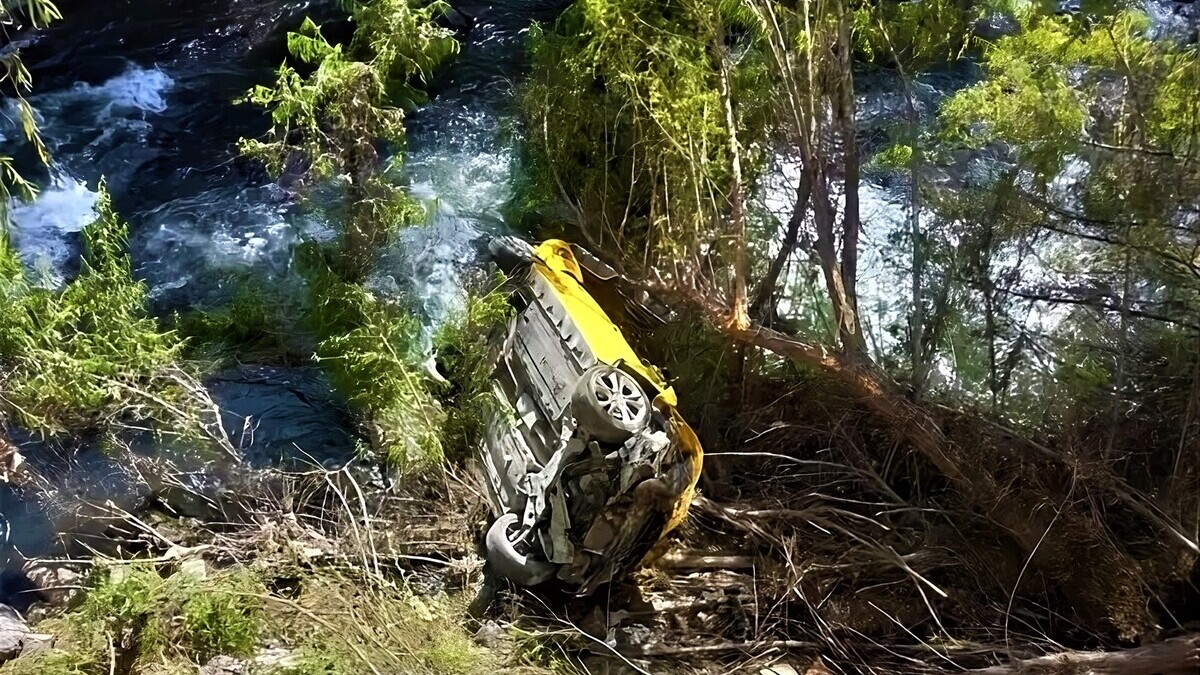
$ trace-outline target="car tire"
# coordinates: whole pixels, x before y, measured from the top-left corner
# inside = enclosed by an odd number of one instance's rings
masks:
[[[526,268],[533,263],[536,257],[532,246],[519,238],[508,235],[492,237],[487,244],[490,257],[505,274],[513,277],[520,270]]]
[[[605,443],[622,443],[646,428],[650,418],[651,409],[650,401],[642,387],[632,375],[616,367],[603,365],[593,367],[584,373],[577,382],[572,400],[573,411],[578,425],[592,437]]]
[[[535,586],[549,580],[557,572],[557,566],[549,562],[536,560],[518,551],[509,537],[509,529],[520,521],[516,513],[506,513],[499,518],[489,527],[485,540],[487,560],[496,573],[519,585],[526,586]]]

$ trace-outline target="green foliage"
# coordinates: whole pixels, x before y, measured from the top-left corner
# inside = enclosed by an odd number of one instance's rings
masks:
[[[449,4],[441,0],[429,2],[414,2],[410,0],[343,0],[357,27],[351,46],[352,51],[370,59],[373,66],[388,82],[388,90],[394,104],[408,108],[426,100],[418,86],[429,82],[437,67],[458,52],[459,46],[451,32],[438,25],[435,20],[450,8]]]
[[[1180,316],[1191,318],[1200,296],[1194,265],[1194,239],[1180,206],[1192,203],[1200,178],[1188,157],[1200,135],[1200,118],[1194,92],[1200,84],[1197,49],[1151,35],[1146,15],[1100,3],[1081,16],[1060,18],[1033,7],[1018,14],[1024,29],[985,48],[986,79],[951,98],[940,112],[950,139],[973,148],[994,143],[1006,148],[1015,165],[981,190],[937,189],[931,202],[939,218],[948,223],[946,252],[959,260],[945,271],[960,297],[948,335],[952,339],[956,385],[968,391],[987,382],[995,409],[1032,424],[1060,423],[1082,405],[1099,405],[1111,413],[1140,376],[1130,357],[1144,343],[1155,344]],[[1030,312],[1041,313],[1058,306],[1046,334],[1032,338],[1021,328]],[[1155,307],[1165,324],[1122,315],[1123,295],[1131,306]],[[1018,263],[999,265],[998,259],[1017,261],[1034,258],[1054,272],[1046,281]],[[1012,293],[1054,298],[1030,303]]]
[[[140,660],[152,660],[167,654],[202,663],[219,654],[238,656],[251,654],[256,645],[263,619],[261,601],[254,596],[263,592],[261,584],[246,570],[237,570],[209,576],[195,576],[184,569],[164,578],[154,566],[134,564],[101,572],[99,581],[89,592],[75,619],[81,631],[99,631],[127,649],[135,649]],[[121,644],[131,633],[136,636],[135,643]]]
[[[501,278],[490,283],[491,290],[469,294],[464,310],[441,325],[433,338],[434,348],[444,375],[451,384],[449,391],[441,391],[439,398],[448,412],[443,432],[443,441],[446,447],[465,453],[475,447],[482,438],[483,425],[496,410],[497,402],[492,389],[493,344],[496,333],[505,329],[514,313]]]
[[[32,145],[42,163],[49,164],[49,153],[41,137],[34,111],[25,97],[32,89],[32,75],[21,59],[19,51],[6,44],[0,57],[0,84],[8,83],[15,94],[18,117],[26,140]],[[29,25],[35,28],[43,28],[63,17],[52,0],[4,0],[0,5],[0,20],[7,28],[4,34],[23,25]],[[0,155],[0,237],[7,228],[8,210],[12,197],[30,201],[37,195],[37,187],[25,179],[17,172],[12,157]]]
[[[214,585],[207,580],[194,580],[182,604],[182,637],[191,654],[202,664],[217,655],[251,655],[257,644],[263,619],[261,601],[254,597],[262,588],[256,579],[247,572],[237,572],[218,579]]]
[[[125,247],[127,228],[112,209],[111,201],[102,188],[94,221],[83,229],[84,251],[82,269],[78,276],[59,290],[35,287],[25,276],[14,248],[0,237],[0,302],[6,309],[0,316],[0,363],[4,364],[0,387],[0,410],[27,427],[52,434],[100,426],[125,419],[158,421],[167,430],[189,421],[194,403],[179,385],[182,373],[178,361],[182,344],[172,332],[161,330],[148,312],[146,287],[132,276],[131,263]]]
[[[300,31],[289,36],[289,47],[299,59],[315,63],[316,69],[306,78],[289,65],[280,66],[274,87],[257,86],[249,94],[248,101],[270,110],[273,125],[265,140],[242,139],[240,147],[242,153],[262,161],[273,174],[282,173],[285,163],[295,154],[301,154],[309,163],[309,171],[316,179],[326,179],[338,174],[364,171],[360,164],[373,160],[374,152],[370,147],[376,139],[397,144],[404,139],[403,111],[387,104],[386,82],[370,64],[351,59],[344,54],[342,46],[329,44],[310,20],[306,20]],[[355,152],[369,152],[367,157],[358,157]]]
[[[345,279],[357,282],[364,278],[376,251],[394,228],[419,221],[423,214],[419,205],[388,179],[376,147],[381,143],[401,147],[405,137],[403,109],[423,100],[417,85],[428,81],[437,65],[457,51],[457,44],[448,30],[438,27],[433,20],[448,7],[441,1],[425,4],[410,0],[347,1],[347,6],[358,27],[349,46],[329,44],[313,20],[305,19],[298,31],[289,34],[288,45],[292,56],[312,68],[306,76],[287,63],[280,66],[274,86],[256,86],[245,99],[270,111],[272,127],[264,139],[241,139],[239,151],[262,162],[276,176],[288,163],[298,159],[306,163],[310,179],[322,181],[337,177],[344,190],[345,217],[342,223]],[[397,169],[401,155],[392,156],[392,169]]]
[[[524,205],[550,212],[562,199],[571,205],[573,217],[593,242],[615,241],[624,251],[670,256],[697,242],[712,240],[723,220],[730,178],[729,133],[722,94],[722,73],[728,71],[745,174],[752,179],[762,165],[767,112],[771,97],[757,23],[740,3],[704,0],[668,4],[643,0],[582,0],[571,5],[551,31],[535,28],[528,38],[534,72],[521,97],[528,182],[522,184]]]
[[[419,349],[420,323],[403,306],[377,297],[364,287],[343,281],[331,268],[324,251],[310,244],[300,252],[309,286],[309,299],[306,320],[317,339],[316,358],[328,374],[335,389],[364,416],[373,449],[384,453],[392,466],[406,470],[420,469],[441,460],[443,454],[440,431],[444,415],[429,389],[430,381],[420,365],[422,358]]]
[[[372,671],[418,675],[468,675],[504,672],[502,660],[474,643],[460,623],[467,604],[461,595],[418,596],[407,585],[387,583],[373,576],[361,577],[320,571],[304,581],[300,595],[292,602],[281,604],[271,618],[270,630],[281,637],[299,656],[298,661],[285,668],[280,675],[354,675]]]
[[[872,157],[871,162],[873,166],[882,169],[890,169],[894,170],[903,169],[907,169],[913,157],[913,146],[906,144],[898,143],[889,146],[882,151]]]
[[[423,207],[392,182],[387,172],[397,170],[401,156],[396,154],[385,168],[376,149],[381,144],[401,147],[404,137],[404,110],[424,100],[418,86],[428,82],[437,66],[458,51],[451,32],[436,25],[435,19],[449,7],[445,3],[410,0],[348,0],[343,3],[357,26],[350,45],[330,44],[310,18],[287,38],[291,56],[309,66],[307,76],[285,62],[279,69],[274,86],[258,86],[248,94],[248,100],[271,111],[272,127],[264,140],[241,140],[241,152],[261,160],[273,174],[281,174],[286,164],[298,158],[306,163],[309,178],[318,182],[336,178],[343,191],[343,211],[335,219],[343,233],[338,250],[329,252],[308,244],[296,252],[309,285],[305,317],[317,340],[315,359],[326,369],[335,388],[363,415],[373,450],[383,453],[394,467],[410,469],[442,459],[440,431],[444,415],[432,395],[416,349],[421,326],[399,305],[377,297],[361,286],[379,249],[396,228],[423,220]]]
[[[1144,128],[1146,138],[1183,153],[1198,136],[1194,91],[1200,83],[1196,48],[1180,48],[1168,40],[1152,41],[1147,34],[1148,21],[1141,12],[1121,11],[1084,27],[1068,18],[1032,15],[1020,33],[1001,39],[984,53],[988,79],[954,96],[941,112],[953,136],[975,146],[994,141],[1008,142],[1044,181],[1057,175],[1066,159],[1079,151],[1087,139],[1111,141],[1130,130],[1130,123]],[[1124,79],[1134,107],[1121,111],[1110,111],[1113,76]],[[1113,113],[1139,118],[1113,119]]]
[[[856,44],[863,59],[884,65],[895,64],[911,75],[916,74],[933,64],[950,61],[964,51],[969,45],[970,26],[984,7],[969,7],[953,0],[931,0],[927,2],[865,3],[855,8],[854,26],[856,33]]]
[[[107,675],[115,662],[134,672],[172,673],[194,671],[195,665],[205,663],[215,655],[247,656],[253,653],[266,619],[260,598],[266,591],[260,582],[247,570],[234,570],[198,575],[183,569],[166,577],[152,564],[130,563],[100,567],[83,603],[53,626],[58,638],[54,649],[20,659],[0,670],[5,675]]]
[[[288,338],[293,333],[290,319],[293,303],[279,290],[264,286],[262,281],[249,278],[233,279],[234,291],[225,304],[213,309],[194,309],[174,317],[174,328],[185,343],[189,354],[211,361],[218,362],[231,358],[258,363],[286,360],[299,348]]]

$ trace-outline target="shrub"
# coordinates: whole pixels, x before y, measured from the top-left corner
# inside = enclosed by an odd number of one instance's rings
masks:
[[[421,327],[418,321],[400,305],[377,297],[361,285],[344,281],[331,267],[324,253],[314,246],[301,251],[302,268],[309,281],[308,323],[317,339],[316,358],[328,375],[335,389],[364,417],[372,449],[384,455],[390,465],[401,470],[418,470],[441,461],[443,454],[440,431],[445,417],[441,407],[430,393],[430,379],[420,365],[419,336]]]
[[[209,309],[198,309],[175,315],[173,322],[175,329],[186,343],[189,355],[208,361],[222,362],[231,358],[257,363],[290,362],[298,348],[289,338],[292,333],[289,320],[291,305],[279,289],[264,287],[262,280],[248,277],[232,279],[234,290],[224,305]]]
[[[40,288],[29,281],[14,248],[6,237],[0,237],[0,304],[6,309],[0,313],[0,411],[32,429],[53,434],[101,426],[120,419],[153,420],[179,427],[180,417],[187,417],[190,404],[180,382],[182,375],[178,362],[182,344],[174,333],[160,329],[148,312],[146,287],[133,277],[131,261],[126,250],[127,225],[118,218],[102,185],[95,220],[84,228],[82,271],[61,289]]]
[[[194,673],[195,663],[205,663],[215,655],[247,656],[253,653],[265,621],[260,598],[266,591],[256,578],[245,570],[225,571],[203,577],[182,571],[163,578],[156,566],[140,562],[98,569],[93,585],[79,608],[51,626],[38,626],[58,635],[55,649],[18,659],[1,671],[6,675],[107,675],[115,664],[118,672]]]
[[[434,335],[434,346],[441,367],[451,386],[442,390],[439,398],[448,411],[443,436],[445,446],[464,453],[479,442],[485,423],[496,410],[497,401],[492,390],[492,371],[493,359],[492,338],[497,330],[503,330],[513,313],[501,278],[496,278],[485,292],[469,294],[463,311],[442,325]]]

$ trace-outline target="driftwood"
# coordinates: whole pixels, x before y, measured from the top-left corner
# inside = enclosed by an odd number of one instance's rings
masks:
[[[1066,652],[1016,661],[1012,663],[983,669],[966,671],[970,675],[1195,675],[1200,672],[1200,633],[1174,638],[1140,647],[1119,651]]]

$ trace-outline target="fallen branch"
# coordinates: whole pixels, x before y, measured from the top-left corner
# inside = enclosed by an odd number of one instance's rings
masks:
[[[760,653],[772,650],[815,650],[821,647],[819,643],[794,640],[771,640],[767,641],[734,642],[730,641],[698,645],[649,645],[637,647],[619,647],[618,651],[623,655],[631,658],[673,656],[693,654],[707,654],[734,651],[741,651],[747,653]]]
[[[656,560],[653,566],[666,569],[686,570],[725,569],[731,570],[742,569],[750,569],[754,567],[754,560],[751,556],[737,555],[714,555],[691,552],[671,552]]]
[[[1074,673],[1090,675],[1194,675],[1200,671],[1200,634],[1193,634],[1121,651],[1066,652],[1028,659],[1019,660],[1008,664],[967,671],[968,675],[1052,675]]]
[[[668,304],[689,306],[720,332],[736,343],[769,351],[781,357],[802,362],[822,371],[848,391],[858,404],[948,480],[969,504],[987,516],[997,530],[1011,537],[1048,579],[1060,586],[1075,610],[1089,621],[1129,640],[1153,631],[1154,621],[1148,608],[1133,560],[1099,529],[1090,528],[1094,517],[1083,505],[1065,503],[1062,514],[1039,508],[1047,494],[1032,481],[1021,480],[1014,486],[1005,486],[997,478],[999,469],[1018,467],[1001,453],[989,458],[981,456],[978,448],[965,447],[948,438],[930,410],[907,399],[876,364],[855,354],[831,353],[820,344],[755,324],[744,329],[724,323],[725,307],[692,281],[660,277],[650,282],[629,282],[634,288],[668,300]],[[1047,537],[1043,534],[1056,524],[1073,533],[1072,537]]]

